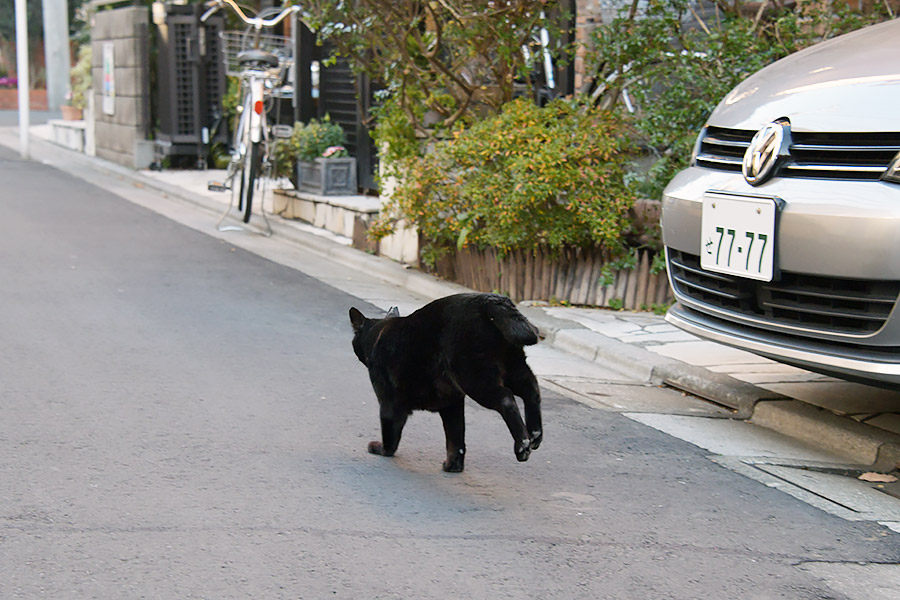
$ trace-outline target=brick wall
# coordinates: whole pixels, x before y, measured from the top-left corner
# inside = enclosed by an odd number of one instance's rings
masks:
[[[616,15],[620,8],[631,4],[631,0],[577,0],[576,17],[576,30],[575,35],[578,46],[574,63],[575,79],[574,85],[576,91],[581,89],[585,82],[586,59],[591,51],[591,33],[599,24],[610,22]]]

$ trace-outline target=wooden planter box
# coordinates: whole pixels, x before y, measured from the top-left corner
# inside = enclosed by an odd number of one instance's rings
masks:
[[[441,259],[435,269],[440,276],[479,291],[506,294],[516,302],[529,300],[566,303],[577,305],[624,308],[631,310],[645,310],[653,306],[671,302],[673,298],[665,272],[651,274],[652,253],[641,250],[636,268],[615,271],[613,285],[600,286],[599,279],[608,260],[605,252],[597,249],[568,248],[555,254],[544,248],[534,251],[516,251],[501,259],[493,248],[482,251],[467,248]]]
[[[18,108],[18,90],[14,88],[4,88],[0,90],[0,110],[14,110]],[[47,91],[44,89],[34,89],[30,90],[29,97],[30,110],[41,111],[45,111],[48,109],[47,98]]]
[[[296,186],[299,191],[325,196],[330,195],[357,195],[357,182],[356,159],[351,157],[346,158],[319,158],[312,162],[298,161]]]

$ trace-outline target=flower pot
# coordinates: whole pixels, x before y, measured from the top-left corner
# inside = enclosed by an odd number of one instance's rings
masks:
[[[317,158],[314,162],[298,161],[297,170],[297,190],[319,195],[355,195],[357,191],[356,159],[352,157],[345,158]]]
[[[68,105],[63,105],[60,107],[62,114],[63,120],[70,120],[68,121],[81,120],[82,118],[82,109],[78,108]]]

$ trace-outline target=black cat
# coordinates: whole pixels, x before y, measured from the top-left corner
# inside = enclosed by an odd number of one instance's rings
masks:
[[[471,293],[443,297],[402,318],[394,307],[384,319],[368,319],[354,307],[348,312],[354,331],[353,348],[358,358],[368,369],[372,384],[380,405],[382,440],[369,442],[368,452],[391,457],[397,449],[404,424],[413,410],[437,411],[441,416],[446,438],[447,459],[443,464],[443,471],[458,472],[464,469],[465,442],[464,399],[466,394],[484,407],[496,410],[501,414],[514,440],[514,453],[519,461],[526,461],[542,440],[541,398],[536,379],[526,362],[523,346],[537,344],[538,330],[520,313],[509,299],[501,295]],[[524,424],[514,396],[522,398],[525,410]]]

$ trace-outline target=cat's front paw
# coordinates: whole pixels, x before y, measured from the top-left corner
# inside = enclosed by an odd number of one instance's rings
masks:
[[[531,440],[526,439],[519,442],[517,441],[514,446],[514,452],[518,461],[521,462],[527,461],[530,455],[532,447]]]

